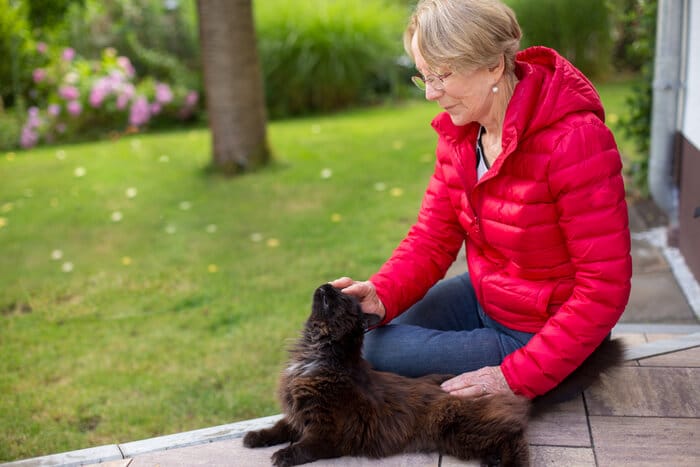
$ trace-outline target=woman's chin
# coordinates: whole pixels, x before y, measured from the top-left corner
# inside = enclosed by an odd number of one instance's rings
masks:
[[[455,114],[448,112],[448,113],[454,126],[463,126],[468,124],[472,122],[471,121],[460,114]]]

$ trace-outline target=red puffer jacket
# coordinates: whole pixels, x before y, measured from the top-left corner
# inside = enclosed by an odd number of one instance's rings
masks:
[[[590,82],[568,62],[551,49],[536,47],[521,51],[516,58],[519,81],[506,113],[502,135],[503,152],[477,184],[475,145],[479,124],[454,127],[448,114],[440,113],[432,123],[439,136],[435,171],[429,183],[416,223],[377,274],[370,278],[387,311],[386,323],[421,298],[434,283],[443,277],[466,239],[468,270],[479,301],[489,317],[511,328],[536,334],[526,346],[507,356],[500,367],[513,392],[532,398],[553,388],[577,367],[608,334],[624,310],[629,297],[631,273],[630,239],[620,157],[613,136],[604,123],[604,113],[599,97]]]

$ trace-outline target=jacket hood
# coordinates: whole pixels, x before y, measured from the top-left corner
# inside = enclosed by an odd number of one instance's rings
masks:
[[[520,51],[516,57],[516,74],[519,80],[506,112],[502,137],[504,150],[516,147],[517,142],[542,129],[553,125],[570,114],[582,112],[591,112],[604,122],[604,111],[598,93],[588,79],[566,59],[550,48],[537,46]],[[474,123],[460,127],[453,125],[448,113],[444,112],[435,117],[433,125],[438,133],[455,140],[460,140],[476,130],[478,123]]]

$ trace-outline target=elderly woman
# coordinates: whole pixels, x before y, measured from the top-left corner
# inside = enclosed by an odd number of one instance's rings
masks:
[[[585,360],[609,334],[629,299],[631,273],[630,240],[620,158],[613,136],[604,123],[604,113],[598,94],[585,76],[554,50],[538,46],[518,52],[521,32],[513,11],[497,0],[423,0],[418,4],[405,32],[404,43],[418,70],[413,82],[444,110],[431,123],[438,135],[435,170],[429,182],[416,223],[380,270],[367,281],[355,281],[345,276],[331,283],[359,299],[365,312],[380,315],[381,325],[366,335],[365,355],[377,369],[413,376],[431,373],[447,373],[459,375],[442,384],[445,391],[468,397],[507,391],[532,398],[550,391]],[[441,281],[465,242],[469,274]]]

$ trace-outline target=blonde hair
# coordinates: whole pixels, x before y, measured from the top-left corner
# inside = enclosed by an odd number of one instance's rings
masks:
[[[446,68],[456,71],[464,71],[485,66],[491,68],[498,66],[502,56],[504,60],[504,91],[511,93],[517,81],[515,74],[515,56],[520,46],[521,30],[514,13],[511,9],[498,0],[421,0],[417,5],[404,33],[404,47],[409,56],[413,59],[411,44],[414,35],[416,35],[418,49],[429,67],[434,70]]]

